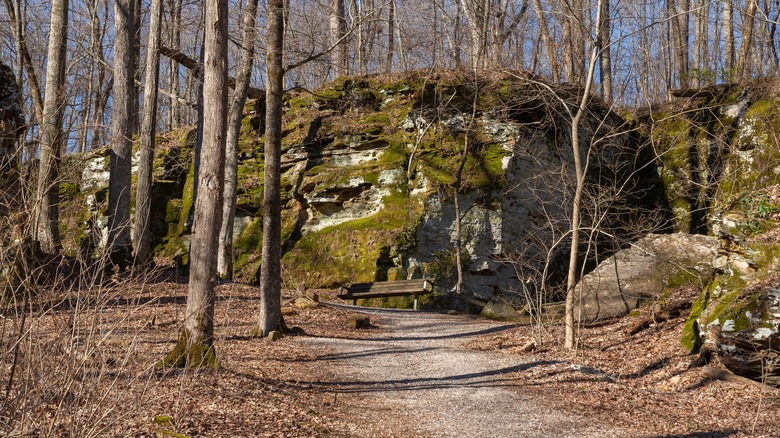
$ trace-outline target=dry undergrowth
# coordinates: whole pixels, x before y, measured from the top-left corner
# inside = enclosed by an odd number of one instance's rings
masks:
[[[256,288],[233,284],[218,287],[216,347],[222,367],[219,371],[163,370],[154,366],[173,346],[185,310],[186,285],[170,281],[153,283],[127,283],[86,293],[75,292],[48,301],[48,306],[30,306],[20,339],[20,314],[7,311],[2,316],[2,347],[0,432],[24,432],[40,436],[350,436],[353,402],[347,394],[325,394],[297,382],[334,378],[334,372],[324,361],[311,361],[319,352],[301,350],[294,336],[355,336],[342,326],[346,311],[322,306],[311,309],[297,309],[286,317],[287,325],[302,327],[306,335],[290,335],[275,343],[251,337],[259,296]],[[776,416],[780,403],[779,391],[735,386],[729,383],[704,380],[697,369],[686,369],[692,358],[677,343],[683,318],[663,323],[628,338],[622,331],[632,324],[632,318],[583,329],[583,346],[575,358],[564,353],[555,342],[561,338],[558,327],[546,328],[546,351],[527,353],[519,351],[533,335],[528,325],[473,340],[471,348],[499,350],[525,361],[563,361],[556,365],[537,366],[516,374],[522,390],[539,396],[563,409],[648,431],[648,435],[676,435],[699,432],[763,436],[780,436]],[[605,371],[612,379],[575,370],[570,364],[581,364]],[[16,363],[12,385],[7,385],[15,356]]]
[[[502,351],[516,356],[523,361],[562,361],[557,364],[531,368],[518,374],[521,385],[555,403],[561,408],[618,425],[627,425],[646,430],[650,436],[780,436],[780,421],[776,418],[780,407],[780,390],[751,384],[708,380],[702,376],[702,368],[689,367],[696,356],[689,354],[679,342],[687,311],[675,319],[656,324],[632,336],[626,334],[636,322],[651,315],[652,308],[641,308],[639,314],[581,328],[581,347],[576,354],[565,354],[559,341],[563,339],[562,327],[555,325],[546,327],[546,342],[538,352],[525,353],[521,350],[535,337],[527,325],[497,335],[484,337],[470,344],[471,348]],[[678,295],[671,298],[694,300],[697,294],[695,288],[678,290]],[[585,372],[578,370],[578,366],[588,367]]]

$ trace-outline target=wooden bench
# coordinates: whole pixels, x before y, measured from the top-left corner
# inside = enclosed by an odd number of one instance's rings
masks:
[[[419,279],[396,281],[382,282],[360,283],[353,284],[348,287],[341,287],[337,296],[338,298],[346,300],[352,300],[355,306],[358,299],[377,298],[414,295],[414,309],[418,310],[418,296],[432,293],[433,289],[433,279],[427,278]]]

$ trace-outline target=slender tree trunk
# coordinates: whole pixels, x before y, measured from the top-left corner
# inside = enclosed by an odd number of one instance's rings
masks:
[[[180,92],[179,67],[177,63],[171,62],[169,66],[169,74],[170,88],[173,95],[170,99],[170,107],[169,124],[171,129],[175,129],[183,123],[181,105],[177,98]],[[170,0],[170,14],[171,16],[169,34],[169,46],[174,49],[180,51],[181,47],[181,0]]]
[[[735,43],[733,15],[733,5],[731,0],[723,0],[723,22],[724,44],[724,62],[726,74],[729,79],[733,78],[736,61],[735,56]]]
[[[702,86],[707,79],[709,71],[708,59],[709,57],[708,50],[709,38],[708,34],[709,10],[709,0],[696,0],[696,5],[693,15],[695,19],[695,40],[694,63],[694,67],[697,71],[696,80],[698,86]]]
[[[394,55],[395,45],[394,37],[395,35],[395,17],[396,13],[395,0],[390,0],[388,4],[389,11],[388,12],[388,23],[387,21],[388,34],[387,38],[388,45],[385,70],[386,73],[392,73]],[[435,65],[435,41],[434,44],[434,51],[433,62]],[[435,16],[434,14],[434,39],[435,37]]]
[[[738,68],[738,77],[742,80],[748,80],[752,75],[753,61],[752,52],[754,36],[754,30],[755,16],[757,9],[757,0],[750,0],[744,15],[742,31],[742,43],[740,48]]]
[[[224,202],[222,208],[222,223],[219,240],[217,271],[220,278],[233,279],[232,241],[236,204],[237,167],[237,149],[241,126],[241,121],[250,81],[254,57],[254,47],[256,36],[255,28],[257,19],[258,0],[248,0],[243,15],[243,37],[241,55],[241,59],[229,115],[226,141]]]
[[[41,120],[40,163],[37,190],[37,215],[36,240],[44,251],[52,253],[60,249],[59,225],[59,185],[58,176],[62,139],[62,121],[64,109],[64,96],[68,19],[68,0],[53,0],[51,12],[46,79],[46,88]]]
[[[565,14],[563,26],[565,52],[563,57],[566,61],[564,66],[566,73],[566,80],[575,83],[582,83],[584,77],[583,72],[585,63],[584,48],[584,43],[582,27],[583,11],[581,0],[563,0]]]
[[[114,261],[121,264],[127,263],[131,253],[130,242],[131,159],[132,113],[133,109],[134,67],[132,45],[134,0],[117,0],[115,4],[115,34],[114,77],[112,121],[112,147],[110,155],[109,197],[108,212],[108,247]]]
[[[134,229],[135,240],[134,245],[136,261],[140,263],[147,263],[151,257],[151,194],[156,130],[157,122],[157,103],[159,80],[159,50],[161,39],[161,22],[163,14],[162,0],[152,0],[151,6],[149,32],[146,58],[143,113],[140,136],[140,156],[138,170],[136,192],[136,207]]]
[[[600,3],[601,10],[599,14],[600,18],[598,25],[598,43],[600,71],[600,78],[601,92],[603,97],[606,101],[611,103],[613,101],[612,80],[611,53],[610,9],[609,0],[602,0]]]
[[[264,180],[262,258],[260,284],[262,295],[260,309],[258,330],[260,334],[267,335],[272,331],[284,329],[281,311],[281,211],[280,175],[283,89],[284,72],[283,68],[284,32],[283,16],[284,0],[268,0],[266,64],[267,71],[266,88],[266,114]]]
[[[579,276],[579,262],[580,256],[579,252],[582,200],[584,192],[585,174],[587,170],[586,165],[582,158],[579,135],[579,128],[582,117],[586,112],[589,100],[595,72],[595,66],[598,60],[597,48],[594,44],[589,61],[589,65],[585,80],[584,88],[578,108],[573,115],[570,111],[571,121],[571,144],[575,169],[575,191],[572,203],[571,231],[571,242],[567,275],[567,291],[565,305],[565,348],[570,349],[576,348],[576,339],[574,315],[574,310],[577,303],[576,287]],[[599,22],[602,2],[607,0],[598,0],[597,24]]]
[[[140,117],[139,84],[141,80],[142,67],[140,57],[140,46],[142,13],[141,0],[132,0],[133,16],[132,24],[131,43],[133,70],[133,81],[131,89],[131,93],[132,110],[130,119],[131,121],[131,133],[135,135],[139,133],[140,125]]]
[[[542,5],[541,0],[534,0],[534,7],[539,25],[539,31],[541,40],[548,59],[549,66],[553,83],[557,84],[560,83],[560,69],[557,60],[557,52],[549,31],[547,20]]]
[[[19,29],[19,38],[16,42],[23,67],[27,74],[27,80],[29,84],[29,90],[32,101],[36,119],[41,125],[43,122],[43,114],[44,100],[41,92],[42,88],[26,41],[26,34],[24,30],[24,18],[19,7],[14,5],[10,0],[5,0],[6,7],[9,14],[9,18],[12,26]]]
[[[678,76],[678,87],[682,89],[689,87],[689,70],[688,49],[689,39],[688,10],[689,0],[667,0],[667,6],[672,28],[672,34],[675,41],[675,58]]]
[[[217,367],[216,351],[213,344],[213,339],[217,256],[214,249],[217,245],[222,215],[221,209],[223,192],[227,113],[227,80],[228,0],[213,0],[206,3],[206,21],[203,95],[209,103],[204,110],[204,128],[203,147],[200,160],[199,194],[196,203],[190,255],[191,259],[188,297],[184,326],[176,347],[165,360],[167,365],[183,367]]]
[[[333,46],[343,39],[346,33],[345,0],[330,0],[330,15],[329,19],[330,31],[330,44]],[[346,76],[349,74],[348,69],[347,45],[346,41],[343,41],[334,48],[331,55],[331,60],[334,70],[334,77]]]

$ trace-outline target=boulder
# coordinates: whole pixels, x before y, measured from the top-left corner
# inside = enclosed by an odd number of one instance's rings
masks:
[[[362,329],[370,327],[370,321],[369,317],[365,315],[355,314],[351,314],[346,317],[345,322],[345,327],[349,329]]]
[[[315,301],[308,297],[297,297],[294,301],[293,305],[300,309],[310,309],[315,308],[319,306],[318,302]]]
[[[481,315],[484,317],[495,320],[504,321],[514,321],[520,319],[521,317],[520,313],[516,311],[512,305],[503,301],[495,300],[491,300],[482,308]]]
[[[639,306],[643,301],[661,297],[665,290],[678,287],[690,283],[705,285],[710,282],[715,272],[713,261],[718,254],[719,244],[718,239],[708,236],[677,233],[673,234],[650,234],[601,263],[595,270],[585,276],[577,287],[582,291],[581,306],[574,315],[579,321],[586,321],[623,316]]]

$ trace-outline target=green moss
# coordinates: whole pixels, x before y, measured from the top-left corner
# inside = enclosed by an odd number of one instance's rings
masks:
[[[383,251],[390,247],[396,247],[398,252],[411,248],[415,242],[409,229],[416,229],[422,214],[422,206],[409,198],[404,190],[394,190],[383,198],[383,209],[377,214],[367,217],[350,221],[303,235],[294,247],[282,259],[291,284],[304,284],[309,287],[316,285],[324,287],[331,287],[360,282],[376,281],[383,271],[377,264],[385,255]]]
[[[701,347],[702,341],[700,334],[700,329],[698,319],[709,303],[712,293],[718,286],[714,283],[705,288],[702,293],[693,304],[690,312],[682,331],[681,342],[684,347],[693,353],[697,353]]]
[[[361,306],[383,308],[410,309],[414,308],[414,296],[400,296],[398,297],[392,297],[368,299],[364,299],[358,300],[357,304]],[[422,308],[433,300],[434,296],[431,294],[418,296],[418,308]]]
[[[186,329],[182,329],[178,340],[174,348],[165,358],[158,362],[158,366],[166,367],[185,368],[211,368],[215,369],[219,368],[219,364],[214,346],[200,343],[192,345],[189,341],[189,334]]]
[[[234,247],[241,249],[242,251],[257,250],[261,249],[262,241],[262,218],[259,217],[252,220],[242,231],[234,243]]]
[[[388,115],[382,112],[376,112],[378,113],[373,113],[364,119],[364,123],[371,124],[377,124],[384,125],[388,124],[390,120]]]
[[[156,425],[163,426],[170,426],[175,424],[174,418],[168,415],[155,415],[153,421]]]

